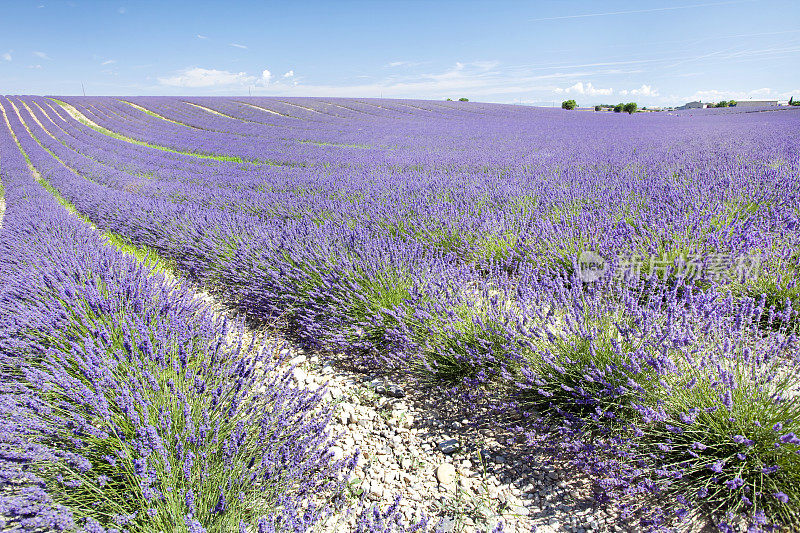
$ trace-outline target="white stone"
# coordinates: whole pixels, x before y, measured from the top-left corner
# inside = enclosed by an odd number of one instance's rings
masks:
[[[455,480],[456,474],[455,469],[452,464],[444,463],[439,465],[436,469],[435,473],[436,477],[440,484],[447,485],[451,483]]]
[[[330,450],[333,454],[333,459],[337,461],[343,459],[344,457],[344,451],[341,447],[337,446],[334,446],[330,448]]]

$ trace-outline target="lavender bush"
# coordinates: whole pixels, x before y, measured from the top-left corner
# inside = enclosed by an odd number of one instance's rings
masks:
[[[7,207],[0,238],[0,358],[3,379],[0,400],[0,517],[5,527],[20,526],[25,530],[92,531],[230,531],[272,520],[279,530],[296,528],[285,520],[296,514],[307,529],[337,505],[347,475],[344,461],[333,461],[326,426],[331,413],[319,405],[320,392],[312,394],[292,387],[288,375],[277,369],[276,352],[242,345],[225,321],[217,320],[182,286],[110,247],[90,227],[66,212],[42,186],[35,183],[6,124],[0,130],[0,169]]]

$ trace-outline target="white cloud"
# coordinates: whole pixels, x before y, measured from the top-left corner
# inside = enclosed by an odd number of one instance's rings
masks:
[[[271,72],[266,69],[262,71],[261,82],[265,85],[269,84],[270,81],[272,76]]]
[[[481,70],[490,70],[496,67],[500,64],[498,61],[475,61],[467,65],[475,67]]]
[[[208,37],[204,35],[200,34],[197,34],[197,38],[200,39],[207,39]]]
[[[104,61],[100,64],[104,66],[106,65],[110,65],[116,63],[116,60],[110,59],[105,61]]]
[[[34,50],[33,55],[42,59],[48,60],[52,59],[45,53],[40,51],[35,51]]]
[[[168,86],[193,88],[221,86],[243,86],[251,84],[255,81],[255,77],[243,72],[234,73],[229,71],[195,67],[182,70],[174,76],[157,78],[160,84]]]
[[[121,7],[116,11],[121,15],[122,15],[126,14],[127,10],[125,7]]]
[[[426,64],[426,62],[416,61],[410,61],[403,60],[399,61],[392,61],[383,66],[386,68],[409,67],[413,67],[420,66]]]
[[[659,95],[658,91],[652,88],[652,86],[643,84],[639,89],[634,89],[628,92],[632,95],[650,97],[654,97]]]
[[[12,61],[12,55],[13,50],[10,50],[2,54],[2,60],[7,61]]]
[[[230,46],[242,49],[247,49],[248,47],[244,45],[237,43],[230,43]]]
[[[283,78],[290,78],[294,76],[294,72],[293,70],[289,70],[289,71],[284,74],[283,73]]]
[[[35,64],[37,65],[28,65],[27,68],[32,69],[42,69],[42,66],[39,64]]]
[[[556,87],[555,92],[559,94],[564,93],[568,94],[572,93],[591,96],[602,95],[609,95],[613,93],[613,88],[595,88],[591,82],[584,84],[582,82],[578,82],[573,85],[565,89]]]

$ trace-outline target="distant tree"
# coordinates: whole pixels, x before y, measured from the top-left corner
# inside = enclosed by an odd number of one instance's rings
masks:
[[[461,97],[460,99],[459,97],[459,101],[464,102],[468,102],[469,100],[469,99],[465,97]]]
[[[733,100],[731,100],[728,102],[728,106],[731,107],[735,107],[737,105],[737,101]]]
[[[452,99],[450,98],[446,98],[446,101],[452,101]]]
[[[602,106],[598,105],[597,104],[594,108],[595,111],[600,111],[602,110]]]
[[[625,104],[621,103],[620,103],[615,106],[614,105],[613,111],[616,113],[620,113],[624,110]]]
[[[623,106],[623,111],[629,113],[627,114],[632,114],[637,111],[638,105],[634,102],[629,102]]]
[[[714,106],[718,108],[727,107],[729,106],[728,101],[724,101],[724,100],[719,102]]]
[[[793,101],[793,97],[790,97],[790,98],[788,102],[789,106],[794,105]]]
[[[576,101],[572,99],[568,100],[563,101],[561,105],[562,109],[571,110],[576,109],[577,105]]]

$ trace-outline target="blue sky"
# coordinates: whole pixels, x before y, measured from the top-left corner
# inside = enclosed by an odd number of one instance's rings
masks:
[[[0,0],[0,94],[81,94],[81,82],[89,95],[272,95],[425,98],[467,97],[471,100],[546,105],[573,97],[581,105],[635,101],[643,105],[679,104],[689,100],[800,98],[800,7],[794,0],[564,1],[379,1],[273,2]]]

